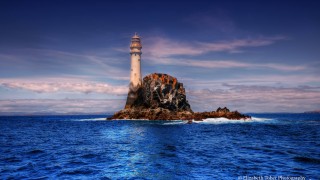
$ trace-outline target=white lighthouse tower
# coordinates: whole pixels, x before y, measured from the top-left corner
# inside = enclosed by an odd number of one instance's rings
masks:
[[[140,37],[135,33],[131,40],[130,50],[131,60],[131,64],[130,83],[130,88],[131,88],[135,89],[140,87],[142,83],[141,76],[141,56],[142,52],[141,51],[142,47],[140,39]]]
[[[141,51],[142,47],[140,38],[135,32],[135,34],[131,39],[130,51],[131,61],[130,80],[129,90],[126,104],[125,108],[130,108],[134,103],[137,99],[140,88],[142,86],[141,69],[141,56],[142,52]]]

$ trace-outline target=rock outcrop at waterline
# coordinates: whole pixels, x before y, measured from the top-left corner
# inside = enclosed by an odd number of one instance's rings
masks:
[[[171,111],[167,109],[161,108],[157,108],[153,109],[149,108],[144,108],[138,107],[140,108],[136,108],[124,109],[120,111],[115,113],[112,117],[108,118],[108,120],[117,119],[135,119],[156,120],[191,120],[202,121],[203,119],[212,118],[219,118],[223,117],[229,119],[237,120],[242,119],[250,119],[251,117],[240,113],[237,111],[229,112],[231,111],[225,112],[218,111],[204,112],[195,112],[195,113],[188,111]]]
[[[247,115],[242,114],[237,111],[229,112],[231,111],[227,108],[226,107],[222,108],[219,107],[216,111],[206,112],[199,112],[193,113],[193,119],[198,120],[200,120],[210,118],[217,118],[224,117],[224,118],[237,120],[242,119],[250,119],[251,117]]]
[[[212,118],[223,117],[230,119],[246,119],[251,117],[243,115],[236,111],[231,112],[226,108],[219,108],[215,111],[209,112],[198,112],[194,113],[191,108],[188,102],[186,97],[186,93],[182,83],[178,82],[176,78],[166,74],[154,73],[143,78],[143,83],[141,87],[135,90],[135,92],[130,91],[127,97],[131,99],[129,104],[127,100],[126,108],[115,113],[112,117],[108,118],[109,120],[114,119],[137,119],[160,120],[200,120],[208,118]],[[132,93],[134,97],[129,97]]]
[[[107,118],[110,120],[115,119],[136,119],[155,120],[186,120],[193,119],[193,113],[189,111],[174,111],[167,109],[162,108],[160,107],[152,109],[150,108],[145,108],[137,107],[139,108],[134,107],[136,108],[124,109],[115,113],[111,118]]]

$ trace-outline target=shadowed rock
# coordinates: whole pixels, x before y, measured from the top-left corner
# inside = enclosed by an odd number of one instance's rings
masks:
[[[171,111],[192,111],[188,102],[186,98],[185,90],[182,83],[179,83],[176,78],[166,74],[153,73],[143,78],[143,83],[141,87],[133,91],[131,88],[128,94],[127,103],[124,109],[130,109],[139,107],[140,108],[149,108],[153,109],[160,108],[167,109]]]

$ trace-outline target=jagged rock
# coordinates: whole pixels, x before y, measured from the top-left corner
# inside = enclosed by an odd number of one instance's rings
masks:
[[[148,75],[143,78],[143,85],[138,89],[134,92],[129,92],[128,96],[136,96],[134,102],[127,103],[125,109],[127,109],[139,107],[155,109],[161,107],[159,108],[167,109],[171,111],[192,111],[188,102],[186,98],[185,90],[182,83],[179,83],[176,78],[166,74],[154,73],[149,75]]]

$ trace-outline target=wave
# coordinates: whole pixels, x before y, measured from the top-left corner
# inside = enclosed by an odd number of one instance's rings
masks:
[[[251,120],[252,121],[268,121],[273,120],[275,119],[265,118],[252,117]]]
[[[162,125],[180,125],[188,123],[186,122],[188,121],[178,120],[174,120],[172,121],[166,122]]]
[[[85,119],[72,119],[72,121],[106,121],[106,118],[87,118]]]
[[[263,118],[253,117],[250,119],[245,119],[235,120],[224,118],[211,118],[203,119],[203,121],[193,121],[193,123],[208,124],[218,124],[235,123],[242,123],[259,122],[263,122],[272,120],[273,119]]]
[[[193,123],[208,124],[213,124],[232,123],[240,123],[259,122],[264,122],[269,121],[274,119],[263,118],[253,117],[250,119],[245,119],[235,120],[224,118],[210,118],[204,119],[201,121],[193,121]],[[184,120],[169,120],[171,121],[166,121],[162,124],[165,125],[177,125],[188,124],[188,121]],[[72,121],[106,121],[106,118],[87,118],[85,119],[72,119]],[[127,120],[128,121],[143,121],[154,122],[158,122],[158,121],[143,119],[137,119],[133,120]],[[120,119],[122,120],[126,120],[127,119]]]
[[[250,119],[245,119],[235,120],[224,118],[210,118],[204,119],[201,121],[194,121],[193,119],[192,123],[201,124],[219,124],[236,123],[243,123],[260,122],[266,122],[274,119],[263,118],[253,117]],[[166,122],[162,125],[178,125],[189,124],[188,121],[182,120],[175,120],[173,121]]]
[[[250,120],[232,120],[225,118],[206,118],[208,119],[203,119],[203,121],[193,121],[194,123],[207,124],[216,124],[231,123],[242,123],[252,121]]]

